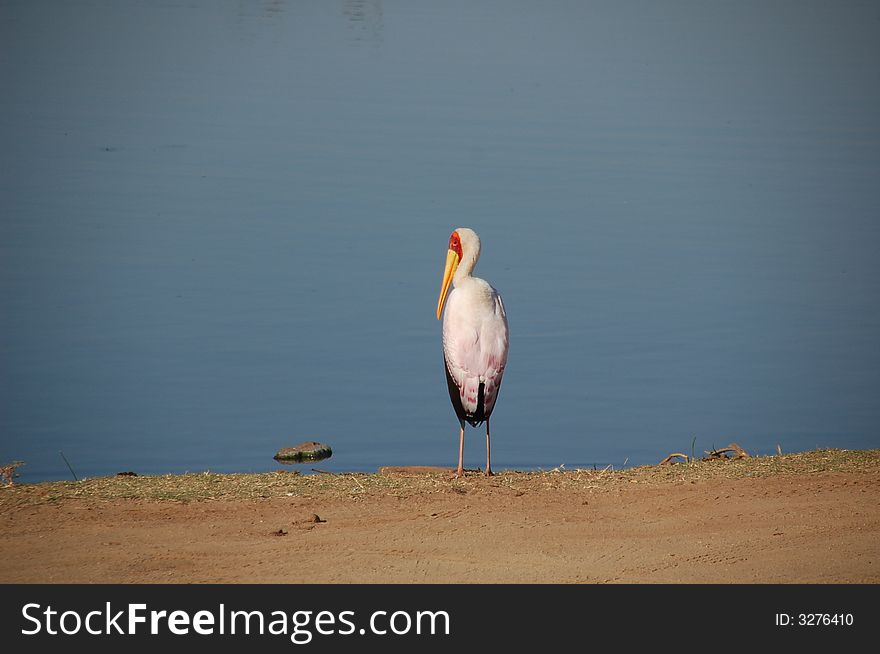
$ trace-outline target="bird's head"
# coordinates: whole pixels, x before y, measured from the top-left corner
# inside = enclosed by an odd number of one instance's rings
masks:
[[[468,228],[458,228],[450,235],[443,279],[437,307],[437,319],[440,319],[449,289],[455,275],[461,264],[463,274],[470,274],[480,254],[480,239],[474,231]]]

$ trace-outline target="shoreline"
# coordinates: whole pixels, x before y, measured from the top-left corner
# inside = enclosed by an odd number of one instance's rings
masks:
[[[78,481],[44,482],[0,487],[0,513],[7,527],[0,535],[1,583],[617,583],[880,583],[880,450],[818,450],[794,454],[637,467],[620,470],[560,470],[537,472],[503,472],[488,479],[478,472],[453,480],[444,469],[378,473],[301,474],[285,471],[243,474],[196,473],[150,477],[105,477]]]

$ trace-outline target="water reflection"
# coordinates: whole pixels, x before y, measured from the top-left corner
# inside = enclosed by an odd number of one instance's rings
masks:
[[[288,7],[287,0],[265,0],[261,3],[256,3],[243,1],[239,2],[237,9],[234,13],[229,12],[229,16],[233,18],[239,32],[247,42],[253,43],[263,40],[270,35],[273,42],[278,43],[281,36],[279,29],[283,24]],[[271,33],[264,31],[269,25],[272,29]]]
[[[284,10],[285,4],[285,0],[270,0],[265,3],[263,8],[266,15],[271,16],[280,15]]]
[[[356,42],[362,42],[379,47],[383,42],[384,17],[382,0],[346,0],[342,10],[347,19],[347,27],[349,39]]]

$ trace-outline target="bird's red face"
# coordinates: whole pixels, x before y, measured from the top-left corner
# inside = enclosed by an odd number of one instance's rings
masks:
[[[441,290],[437,307],[437,318],[440,319],[447,295],[455,272],[462,258],[461,238],[456,230],[450,236],[443,280],[441,284]]]
[[[448,248],[457,254],[460,260],[462,257],[461,240],[459,235],[457,231],[454,231],[451,235],[449,241]]]

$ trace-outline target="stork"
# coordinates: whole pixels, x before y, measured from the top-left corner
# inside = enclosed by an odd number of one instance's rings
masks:
[[[496,403],[508,355],[508,322],[500,294],[485,280],[471,276],[480,254],[480,239],[474,231],[468,228],[457,228],[449,238],[445,268],[437,308],[438,321],[446,305],[442,328],[443,351],[449,395],[460,424],[459,458],[456,477],[463,477],[463,450],[465,421],[474,427],[486,422],[486,476],[492,475],[489,419]]]

